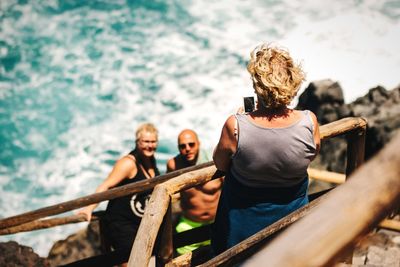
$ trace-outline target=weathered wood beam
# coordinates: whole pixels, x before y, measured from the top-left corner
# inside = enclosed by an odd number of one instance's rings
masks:
[[[96,203],[128,195],[153,189],[155,185],[159,184],[178,176],[183,173],[204,168],[205,167],[213,165],[213,162],[206,163],[176,171],[163,175],[158,176],[154,178],[141,181],[127,185],[118,187],[99,193],[92,194],[84,197],[39,209],[3,219],[0,220],[0,229],[4,229],[10,227],[15,226],[32,221],[72,210]]]
[[[165,214],[166,214],[171,198],[170,196],[175,193],[205,182],[223,175],[223,173],[217,171],[214,165],[202,169],[186,173],[179,176],[172,180],[156,186],[151,196],[148,206],[147,206],[136,236],[131,252],[128,264],[129,267],[135,266],[140,267],[140,266],[147,267],[149,262],[156,238]]]
[[[128,263],[128,267],[148,266],[149,262],[157,236],[160,226],[163,221],[164,216],[169,206],[170,200],[170,196],[166,189],[163,185],[157,185],[152,194],[139,227],[132,249],[130,255]]]
[[[397,220],[385,219],[384,220],[380,222],[378,226],[379,228],[383,228],[400,232],[400,221]]]
[[[336,136],[342,135],[356,129],[365,128],[367,124],[367,122],[364,118],[356,117],[348,117],[320,126],[320,135],[321,139],[323,139],[332,138]]]
[[[165,267],[189,267],[191,266],[192,254],[193,253],[189,252],[179,256],[173,259],[166,264]]]
[[[346,175],[344,174],[333,172],[323,170],[319,170],[314,168],[308,168],[308,172],[309,178],[314,179],[320,181],[338,184],[340,184],[344,183],[346,179]]]
[[[26,232],[28,231],[44,229],[57,226],[73,223],[84,222],[86,221],[86,217],[83,215],[73,215],[64,217],[57,218],[45,219],[41,220],[37,220],[16,226],[3,229],[0,230],[0,235],[6,235],[13,234],[21,232]],[[92,216],[92,220],[96,220],[99,218],[96,216]]]
[[[160,229],[159,237],[159,241],[157,245],[156,266],[163,266],[173,258],[173,252],[174,254],[173,245],[173,236],[172,213],[172,200],[171,198],[166,214],[165,214],[163,222]]]
[[[26,223],[13,227],[2,229],[0,231],[0,235],[6,235],[18,233],[49,228],[67,224],[85,222],[86,220],[83,215],[71,215],[63,217],[47,219],[37,220]],[[345,175],[343,174],[321,170],[318,170],[313,168],[309,168],[308,171],[309,177],[316,180],[339,184],[345,182]],[[172,202],[179,200],[179,193],[175,193],[170,197]],[[92,220],[97,220],[96,214],[102,211],[96,211],[92,217]]]
[[[348,181],[333,191],[306,217],[285,231],[266,247],[249,260],[244,266],[288,266],[292,267],[309,266],[330,266],[334,264],[338,256],[350,247],[354,246],[356,241],[376,226],[388,214],[396,207],[400,200],[400,154],[397,150],[400,146],[400,133],[376,156],[356,170]]]
[[[358,128],[354,130],[347,134],[347,145],[346,176],[349,177],[352,172],[357,168],[363,164],[365,159],[365,147],[366,129],[366,125],[362,128]]]
[[[16,233],[44,229],[64,225],[74,223],[87,222],[86,217],[81,214],[79,215],[73,215],[62,217],[51,218],[47,219],[37,220],[26,223],[16,226],[3,229],[0,230],[0,235],[7,235]],[[104,213],[104,211],[94,211],[92,217],[91,221],[95,221],[99,220]]]

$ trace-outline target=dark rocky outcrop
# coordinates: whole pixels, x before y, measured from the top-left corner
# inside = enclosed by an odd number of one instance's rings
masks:
[[[64,240],[57,241],[50,250],[49,254],[47,258],[51,265],[52,266],[56,266],[65,264],[93,256],[101,254],[100,241],[99,229],[99,225],[98,221],[92,221],[86,229],[81,230],[76,233],[69,236]]]
[[[312,82],[299,97],[298,109],[309,109],[315,113],[320,124],[325,124],[348,116],[363,117],[367,119],[368,123],[366,138],[366,159],[370,158],[384,146],[395,134],[400,128],[400,86],[390,91],[380,86],[370,89],[366,95],[357,99],[353,103],[347,104],[344,103],[343,92],[338,82],[330,80],[323,80]],[[315,164],[330,171],[345,172],[346,143],[344,138],[335,138],[323,142],[320,156]]]
[[[29,247],[21,245],[14,241],[10,241],[8,242],[4,242],[0,243],[0,266],[27,267],[25,266],[40,267],[46,267],[50,266],[49,262],[46,259],[42,258],[37,254]]]

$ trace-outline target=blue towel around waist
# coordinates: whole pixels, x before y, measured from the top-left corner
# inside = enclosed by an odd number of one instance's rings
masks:
[[[212,231],[212,245],[215,253],[218,254],[240,242],[275,222],[308,203],[307,191],[308,187],[308,176],[302,182],[292,187],[281,188],[254,188],[243,185],[234,178],[232,174],[228,174],[225,179],[223,188],[219,203],[217,214]]]

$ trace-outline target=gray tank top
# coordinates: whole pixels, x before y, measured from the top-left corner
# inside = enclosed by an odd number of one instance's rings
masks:
[[[303,111],[302,118],[298,121],[286,127],[280,128],[268,128],[260,126],[251,121],[247,114],[239,114],[235,115],[238,123],[238,140],[237,151],[232,157],[231,167],[230,171],[239,182],[250,187],[288,187],[297,184],[307,176],[307,169],[316,152],[316,147],[313,136],[313,131],[314,125],[309,111]]]

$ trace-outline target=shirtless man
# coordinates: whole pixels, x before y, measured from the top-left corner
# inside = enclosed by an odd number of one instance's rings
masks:
[[[180,202],[182,210],[182,215],[176,228],[177,233],[212,223],[215,217],[217,207],[222,185],[222,179],[216,179],[181,192],[181,198]],[[167,161],[167,172],[169,172],[209,161],[209,160],[206,154],[200,150],[200,143],[196,134],[193,130],[185,129],[178,135],[178,147],[180,154]],[[208,245],[210,244],[210,240],[178,248],[177,250],[180,255],[194,250],[201,246]]]

